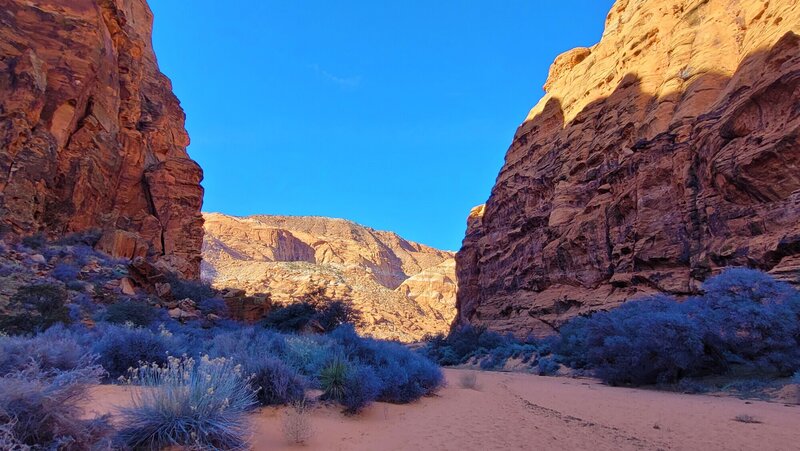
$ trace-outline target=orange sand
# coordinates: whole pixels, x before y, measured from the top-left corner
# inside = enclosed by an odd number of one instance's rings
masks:
[[[282,434],[283,409],[265,408],[252,415],[254,434],[251,441],[255,450],[295,449],[334,450],[499,450],[503,449],[626,450],[630,449],[701,450],[785,450],[800,449],[800,406],[723,397],[678,394],[637,389],[607,387],[593,380],[539,377],[525,374],[478,372],[478,390],[459,388],[459,374],[464,371],[447,369],[446,373],[449,385],[436,396],[408,405],[375,404],[357,417],[343,416],[336,407],[318,407],[312,413],[313,436],[306,446],[289,446]],[[130,398],[127,387],[103,386],[96,389],[88,410],[99,413],[114,412],[114,406],[125,404]],[[747,424],[734,421],[734,416],[748,414],[763,423]]]

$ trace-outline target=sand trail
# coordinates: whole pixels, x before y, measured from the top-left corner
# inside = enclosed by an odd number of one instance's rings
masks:
[[[260,409],[252,415],[254,430],[252,443],[255,450],[307,449],[322,450],[446,450],[462,451],[551,449],[607,451],[618,450],[791,450],[800,448],[800,406],[723,397],[678,394],[636,389],[608,387],[593,380],[541,377],[526,374],[478,372],[476,390],[459,387],[459,375],[463,370],[447,369],[448,386],[437,395],[409,405],[374,404],[359,416],[343,416],[336,407],[319,407],[312,410],[313,436],[305,446],[289,445],[282,433],[283,409],[271,408]],[[98,387],[89,408],[97,412],[113,412],[115,406],[124,404],[131,398],[125,387]],[[734,421],[735,416],[748,414],[762,423],[748,424]]]

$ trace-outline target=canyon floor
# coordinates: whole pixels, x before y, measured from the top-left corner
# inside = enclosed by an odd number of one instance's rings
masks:
[[[436,396],[408,405],[374,404],[356,418],[342,415],[337,407],[318,407],[312,411],[313,438],[304,446],[289,446],[282,433],[284,409],[262,408],[252,415],[254,430],[252,442],[254,450],[297,449],[332,450],[459,450],[544,449],[580,450],[794,450],[800,441],[800,406],[771,402],[742,400],[737,398],[679,394],[647,390],[610,387],[593,380],[545,377],[516,373],[477,372],[477,389],[460,388],[460,377],[469,370],[446,369],[448,386]],[[117,386],[102,386],[94,390],[89,405],[92,412],[113,414],[115,407],[126,404],[130,400],[129,388]],[[734,420],[739,415],[748,415],[759,423],[745,423]]]

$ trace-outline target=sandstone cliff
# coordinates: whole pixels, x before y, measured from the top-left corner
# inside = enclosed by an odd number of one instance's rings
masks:
[[[558,57],[551,68],[544,97],[518,129],[487,204],[472,211],[462,249],[458,254],[458,322],[487,325],[494,330],[546,334],[574,315],[615,306],[626,300],[648,292],[694,293],[703,279],[729,265],[756,267],[797,281],[800,255],[800,2],[755,0],[618,0],[608,16],[602,40],[591,48],[577,48]]]
[[[376,337],[409,341],[417,340],[430,333],[446,332],[455,316],[455,265],[452,254],[405,240],[394,233],[378,231],[344,220],[319,217],[257,216],[240,218],[207,212],[205,216],[202,275],[217,288],[239,288],[251,293],[269,293],[273,301],[289,302],[321,288],[329,298],[351,301],[363,314],[362,331]]]
[[[6,230],[19,235],[43,232],[54,238],[70,232],[98,229],[105,231],[98,247],[117,257],[156,256],[166,265],[189,277],[198,277],[202,239],[202,170],[185,152],[190,140],[184,128],[184,114],[167,78],[160,73],[151,43],[152,15],[144,0],[0,0],[0,221]]]

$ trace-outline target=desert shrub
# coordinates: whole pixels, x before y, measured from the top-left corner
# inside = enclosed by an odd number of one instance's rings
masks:
[[[588,356],[589,350],[588,339],[589,329],[588,325],[591,319],[581,316],[573,319],[561,326],[558,337],[554,340],[553,349],[559,360],[566,365],[572,368],[585,368],[589,366]]]
[[[88,350],[74,338],[72,333],[60,326],[55,326],[42,333],[32,337],[6,336],[0,336],[0,376],[24,369],[33,363],[43,371],[66,371],[86,366],[91,360]]]
[[[82,419],[83,411],[79,405],[86,400],[89,387],[98,383],[103,371],[101,367],[94,365],[83,366],[65,371],[43,369],[32,362],[28,367],[9,373],[0,379],[0,424],[8,425],[5,440],[20,445],[23,450],[27,445],[35,449],[81,450],[101,448],[101,443],[109,444],[108,440],[111,430],[106,417],[89,420]]]
[[[205,315],[211,314],[215,314],[219,316],[225,316],[228,312],[227,306],[223,300],[219,298],[214,297],[212,298],[208,298],[201,301],[197,304],[198,309]]]
[[[591,317],[585,324],[587,328],[588,361],[599,377],[612,385],[630,383],[635,385],[676,382],[683,377],[698,374],[706,363],[703,325],[697,320],[680,311],[679,304],[663,295],[629,302],[609,312],[600,312]]]
[[[788,284],[776,280],[763,272],[742,268],[734,268],[708,280],[703,286],[704,295],[688,303],[694,315],[703,317],[719,338],[721,350],[729,365],[741,370],[762,373],[776,373],[780,375],[790,375],[800,364],[800,293]]]
[[[473,371],[465,371],[459,374],[459,384],[462,388],[469,389],[473,389],[473,390],[477,389],[477,373]]]
[[[681,393],[692,394],[700,394],[707,393],[712,391],[713,387],[709,385],[699,381],[687,378],[681,380],[675,385],[675,389]]]
[[[327,303],[317,308],[317,312],[312,319],[317,321],[317,322],[324,332],[330,332],[342,325],[347,324],[356,324],[361,316],[360,312],[349,303],[336,300]]]
[[[320,375],[320,386],[324,390],[322,398],[339,402],[345,408],[344,412],[350,414],[356,414],[377,399],[384,388],[383,383],[373,368],[365,365],[350,363],[341,358],[335,358],[322,371]]]
[[[504,366],[510,358],[517,358],[521,359],[522,363],[528,363],[532,357],[538,353],[538,348],[532,344],[516,342],[513,338],[509,337],[505,339],[503,344],[488,351],[487,355],[480,359],[479,363],[480,369],[489,370]]]
[[[319,378],[321,387],[323,391],[323,399],[338,401],[342,400],[345,394],[346,381],[350,370],[348,363],[340,358],[336,358],[329,363],[320,373]]]
[[[383,387],[381,382],[375,372],[371,367],[362,365],[353,365],[347,371],[344,379],[343,394],[340,400],[341,404],[345,407],[345,413],[352,414],[358,413],[377,399],[380,394]]]
[[[444,377],[439,367],[426,357],[410,350],[406,347],[398,343],[377,340],[359,337],[349,324],[336,329],[330,336],[334,340],[342,347],[346,358],[372,368],[381,382],[381,390],[377,400],[395,403],[407,403],[435,392],[444,385]]]
[[[58,263],[51,272],[52,277],[65,283],[71,282],[76,280],[80,272],[79,268],[74,265],[66,263]]]
[[[756,270],[734,268],[710,279],[703,285],[704,294],[681,303],[665,296],[629,302],[609,312],[599,312],[588,318],[578,318],[563,326],[554,348],[562,362],[577,368],[588,367],[594,369],[597,375],[611,384],[633,384],[674,383],[683,378],[722,374],[737,375],[790,375],[800,364],[800,294],[792,287]]]
[[[244,326],[239,323],[216,322],[213,327],[208,327],[200,321],[190,321],[182,323],[169,318],[164,309],[157,311],[162,315],[157,318],[158,328],[158,334],[166,343],[172,355],[180,355],[184,354],[195,357],[209,353],[210,348],[214,346],[216,337],[229,334]],[[232,354],[217,353],[211,357],[231,357]],[[233,349],[232,345],[229,349]]]
[[[302,330],[312,319],[317,313],[315,306],[307,302],[300,302],[277,307],[268,313],[263,322],[266,327],[285,332],[296,332]]]
[[[92,246],[83,244],[76,244],[76,245],[69,247],[67,251],[68,255],[74,260],[76,264],[83,266],[91,261],[96,260],[104,262],[108,264],[113,263],[111,258],[107,255],[95,250]]]
[[[31,249],[38,249],[44,246],[47,242],[46,236],[42,233],[39,233],[31,235],[22,238],[21,243],[22,245],[27,247]]]
[[[142,363],[154,363],[158,365],[165,363],[169,352],[177,353],[171,344],[169,338],[162,334],[153,332],[147,329],[115,325],[102,325],[99,335],[100,337],[93,347],[93,352],[97,354],[99,362],[108,373],[109,378],[117,378],[126,374],[130,368],[137,368]]]
[[[477,361],[481,369],[490,370],[502,368],[511,358],[518,359],[523,363],[527,364],[537,355],[544,352],[549,353],[549,349],[543,349],[539,343],[535,343],[532,339],[521,341],[510,335],[502,335],[480,326],[463,325],[453,330],[446,336],[440,334],[436,336],[426,338],[426,344],[420,352],[442,365],[456,365],[468,363],[472,359]]]
[[[248,363],[244,368],[245,373],[252,375],[251,386],[257,390],[257,399],[260,404],[265,406],[290,404],[301,401],[305,398],[305,392],[306,384],[305,379],[279,359],[272,357],[264,357],[257,361]]]
[[[226,357],[242,365],[244,373],[252,377],[251,385],[258,390],[257,397],[260,404],[265,405],[276,405],[287,404],[304,399],[307,380],[299,374],[296,368],[285,363],[288,346],[286,342],[287,338],[276,332],[259,328],[247,327],[233,331],[220,333],[213,337],[207,352],[212,357]]]
[[[255,396],[240,368],[227,359],[210,359],[204,356],[197,364],[193,358],[180,359],[171,357],[164,366],[145,365],[132,372],[130,382],[144,387],[134,392],[132,405],[121,410],[122,423],[125,427],[120,433],[120,438],[126,445],[136,449],[160,449],[172,446],[183,446],[193,449],[216,450],[245,449],[247,445],[248,427],[246,413],[256,402]]]
[[[87,284],[84,282],[80,280],[71,280],[66,282],[65,281],[65,285],[68,290],[82,292],[86,290]]]
[[[286,350],[284,356],[284,360],[290,365],[298,370],[301,374],[311,378],[312,382],[316,380],[321,371],[339,352],[335,343],[330,340],[326,340],[313,336],[290,336],[286,336]]]
[[[488,356],[493,350],[510,346],[517,341],[512,338],[504,336],[480,326],[463,325],[453,330],[448,336],[440,335],[428,338],[426,346],[423,352],[430,358],[442,365],[456,365],[465,363],[473,357]],[[487,370],[504,364],[507,359],[500,356],[502,351],[498,351],[494,356],[488,359],[484,365]]]
[[[159,312],[145,300],[123,299],[112,304],[107,307],[102,317],[104,321],[115,324],[124,324],[128,322],[132,323],[134,326],[143,327],[149,326],[156,318]]]
[[[724,385],[720,390],[727,392],[733,392],[737,397],[744,398],[758,398],[765,399],[766,397],[764,391],[768,388],[774,385],[772,382],[761,379],[743,379],[741,380],[737,380]]]
[[[537,365],[537,374],[541,376],[549,376],[554,375],[558,372],[560,365],[551,357],[543,357],[538,360]]]
[[[734,421],[751,424],[758,424],[763,423],[752,416],[747,414],[741,414],[734,417]]]
[[[68,324],[70,321],[68,308],[66,307],[67,293],[62,287],[52,284],[35,284],[22,287],[11,297],[8,308],[11,313],[0,317],[0,329],[11,334],[22,334],[40,331],[58,323]]]
[[[313,430],[310,419],[310,410],[308,406],[305,402],[297,402],[292,404],[292,407],[286,411],[283,423],[283,433],[289,443],[293,445],[305,444],[313,436]]]
[[[407,403],[431,394],[438,390],[444,384],[444,378],[439,367],[429,360],[410,351],[401,345],[392,343],[381,343],[381,351],[372,365],[382,382],[383,386],[378,399],[382,401],[397,403]]]
[[[206,351],[212,357],[229,357],[244,365],[249,359],[258,359],[265,355],[283,355],[287,348],[286,337],[275,332],[252,327],[241,327],[236,330],[214,334]]]
[[[360,319],[361,313],[348,302],[337,300],[332,300],[326,297],[320,292],[315,292],[306,296],[300,301],[276,307],[268,313],[263,322],[263,326],[285,332],[297,332],[312,327],[318,332],[327,333],[344,324],[354,324]]]
[[[11,264],[0,263],[0,277],[8,277],[17,272],[17,268],[15,265]]]
[[[86,231],[71,233],[66,235],[53,242],[53,244],[61,246],[72,246],[81,245],[93,247],[97,244],[102,236],[102,230],[96,229],[91,229]]]
[[[17,423],[13,418],[3,418],[0,424],[0,449],[10,451],[30,451],[31,447],[19,441],[14,434],[14,429]],[[0,417],[4,416],[0,411]]]
[[[201,281],[187,280],[179,277],[178,275],[170,274],[167,278],[170,285],[172,294],[175,299],[183,299],[188,298],[198,303],[207,299],[214,298],[216,295],[215,291],[206,283]]]
[[[91,315],[94,314],[103,309],[102,305],[99,305],[88,295],[84,293],[80,293],[75,295],[72,299],[72,303],[80,308],[82,312],[85,312]]]

